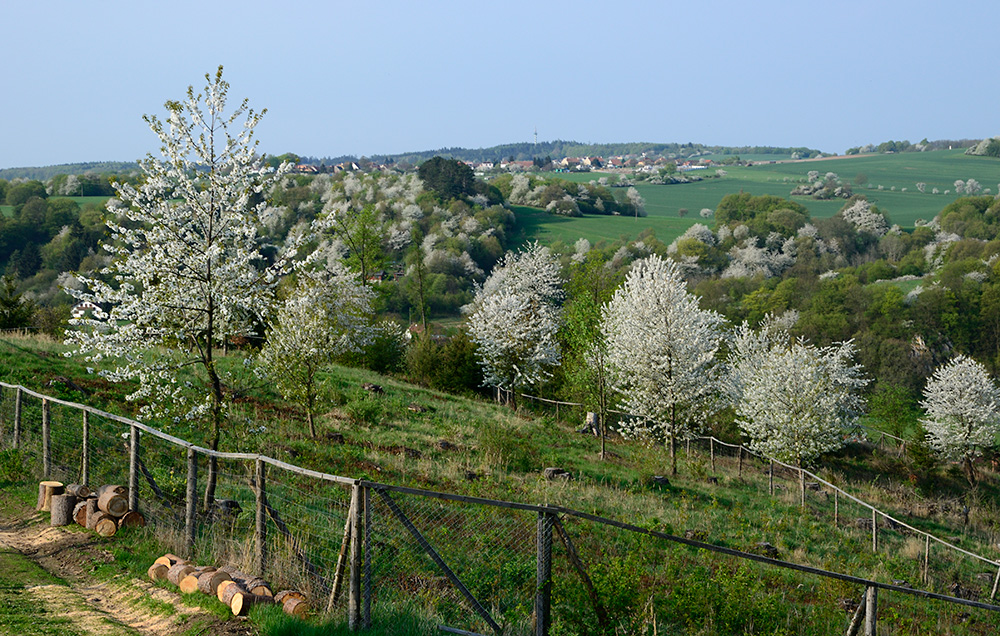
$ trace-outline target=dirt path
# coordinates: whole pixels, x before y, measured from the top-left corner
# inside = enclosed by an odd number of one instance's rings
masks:
[[[0,613],[0,634],[75,634],[101,636],[171,636],[182,633],[240,635],[254,635],[252,628],[243,621],[223,621],[198,609],[183,605],[178,594],[154,586],[148,581],[130,577],[123,568],[120,576],[107,581],[96,580],[90,573],[96,562],[112,563],[115,557],[91,534],[47,526],[41,515],[6,493],[0,492],[0,551],[14,567],[0,562],[0,595],[5,597]],[[21,556],[42,569],[52,577],[30,572],[31,565],[25,562],[22,576],[15,565]]]

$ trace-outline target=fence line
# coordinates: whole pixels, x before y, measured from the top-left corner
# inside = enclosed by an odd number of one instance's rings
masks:
[[[142,483],[148,483],[155,497],[141,502],[160,514],[150,515],[152,524],[180,530],[180,516],[172,506],[180,504],[179,489],[184,488],[183,537],[188,556],[198,550],[240,558],[259,575],[272,563],[292,563],[317,600],[329,591],[328,611],[337,607],[339,582],[349,564],[347,610],[350,627],[370,627],[375,579],[389,580],[379,590],[384,603],[393,584],[403,599],[411,597],[413,585],[427,585],[427,579],[412,580],[424,554],[445,574],[445,585],[461,592],[451,618],[489,627],[495,634],[528,633],[526,607],[536,617],[531,633],[542,636],[548,632],[553,573],[552,551],[554,527],[567,546],[572,545],[559,519],[561,515],[651,538],[862,586],[871,600],[879,589],[999,612],[1000,606],[811,567],[657,531],[560,506],[517,503],[385,484],[306,469],[259,454],[214,452],[130,419],[0,381],[0,444],[5,443],[5,388],[15,391],[14,446],[42,446],[43,473],[82,474],[96,480],[108,474],[108,466],[73,465],[62,450],[75,428],[50,409],[55,404],[83,412],[84,436],[67,442],[64,447],[87,449],[93,435],[101,435],[92,419],[103,418],[128,427],[126,433],[105,432],[102,456],[112,471],[127,458],[131,505],[139,506]],[[221,506],[203,511],[200,526],[197,519],[198,455],[221,460],[219,492],[239,509],[241,500],[256,509],[252,527],[240,527],[239,513],[229,516]],[[42,439],[29,421],[23,429],[23,395],[41,399]],[[296,485],[267,474],[266,465],[309,480]],[[503,560],[453,548],[463,537],[472,541],[474,550],[503,554]],[[158,442],[187,449],[183,463],[159,451]],[[988,563],[999,565],[904,524],[914,531]],[[340,548],[336,568],[316,561]],[[399,523],[412,543],[385,529],[395,528],[380,519]],[[245,475],[227,472],[221,462],[241,462]],[[267,497],[278,497],[288,509],[283,518]],[[452,553],[443,556],[434,544],[453,546]],[[252,555],[246,555],[248,533],[254,532]],[[713,445],[744,449],[709,437]],[[344,521],[345,534],[327,532]],[[461,515],[443,504],[464,504]],[[457,564],[476,574],[463,579]],[[877,509],[846,493],[842,493],[857,504]],[[113,444],[117,437],[128,437],[128,445]],[[808,472],[776,461],[803,476]],[[345,503],[345,486],[350,488],[350,506]],[[1000,572],[993,584],[993,597],[1000,582]],[[574,564],[580,563],[576,548],[572,549]],[[534,577],[529,574],[528,562],[534,561]],[[48,438],[55,431],[55,452]],[[152,436],[140,444],[141,432]],[[835,490],[833,484],[807,473]],[[323,483],[333,491],[317,490]],[[472,633],[448,627],[454,633]]]
[[[878,515],[915,533],[925,537],[951,549],[1000,569],[1000,561],[992,560],[975,553],[966,550],[923,530],[917,528],[877,508],[873,505],[852,495],[846,491],[808,470],[787,464],[765,454],[757,452],[741,444],[730,444],[711,436],[695,436],[689,439],[707,441],[712,445],[719,444],[776,464],[803,476],[808,475],[818,482],[826,486],[832,491],[847,498],[857,504],[872,511],[873,515]],[[584,407],[582,403],[565,402],[552,400],[521,393],[522,397],[546,403],[579,407]],[[862,424],[857,427],[875,431],[883,436],[900,441],[905,445],[906,440],[885,432]],[[634,415],[626,412],[610,409],[608,412],[627,417],[634,417]],[[995,598],[997,591],[996,584],[991,598]],[[873,526],[873,537],[876,530]],[[1000,580],[1000,572],[997,579]]]

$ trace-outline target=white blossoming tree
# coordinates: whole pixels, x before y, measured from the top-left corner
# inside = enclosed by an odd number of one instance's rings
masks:
[[[357,276],[336,262],[317,272],[301,272],[295,288],[277,311],[275,320],[267,335],[267,341],[255,361],[259,370],[272,380],[285,399],[296,401],[305,407],[310,435],[316,437],[314,415],[320,391],[316,380],[317,372],[342,354],[360,351],[370,341],[371,305],[372,292],[357,281]]]
[[[779,321],[769,317],[757,332],[745,323],[738,328],[732,343],[730,358],[730,373],[727,384],[728,392],[736,408],[737,423],[750,440],[752,449],[802,467],[819,456],[842,446],[846,430],[854,424],[862,412],[863,401],[858,392],[868,381],[862,377],[860,366],[853,363],[854,345],[848,342],[820,348],[803,341],[792,339]]]
[[[635,263],[625,281],[602,310],[602,327],[607,343],[607,363],[611,372],[611,385],[620,396],[625,409],[640,419],[622,424],[624,433],[633,436],[661,437],[669,446],[672,473],[677,474],[676,440],[688,433],[696,422],[716,407],[717,377],[716,353],[722,338],[721,326],[725,319],[715,312],[701,309],[695,296],[688,292],[679,264],[653,255]]]
[[[471,339],[475,342],[487,385],[513,392],[528,385],[535,384],[549,375],[549,368],[560,363],[560,351],[556,337],[560,315],[558,303],[563,297],[559,263],[549,250],[535,243],[523,252],[509,252],[479,289],[470,308],[469,331]]]
[[[137,387],[127,398],[144,403],[141,412],[146,415],[172,415],[209,423],[208,447],[218,449],[227,404],[215,351],[229,337],[254,334],[254,325],[264,321],[272,301],[273,288],[290,267],[290,258],[299,245],[292,239],[271,259],[264,258],[265,240],[256,232],[267,204],[262,195],[287,169],[271,170],[258,157],[253,133],[263,114],[252,111],[245,100],[230,114],[225,113],[229,88],[220,66],[214,76],[206,75],[207,87],[197,94],[191,86],[184,101],[167,101],[165,122],[152,115],[143,117],[161,142],[162,159],[149,155],[141,161],[142,185],[117,184],[119,219],[107,221],[112,238],[102,246],[113,256],[110,264],[94,277],[80,276],[81,289],[66,290],[74,297],[101,307],[92,317],[71,321],[82,328],[68,333],[68,342],[89,361],[111,363],[103,373],[110,381],[137,381]],[[205,496],[206,506],[213,502],[218,464],[211,460]],[[185,367],[197,376],[191,383],[179,381],[178,373]]]
[[[961,462],[967,478],[973,486],[976,482],[975,459],[986,448],[994,447],[1000,430],[1000,391],[982,364],[963,355],[959,355],[935,371],[927,383],[921,405],[926,410],[926,417],[921,420],[926,429],[930,445],[945,458]]]

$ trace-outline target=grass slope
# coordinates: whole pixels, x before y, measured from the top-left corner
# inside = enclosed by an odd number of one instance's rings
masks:
[[[839,501],[840,525],[834,528],[832,497],[811,491],[803,509],[794,476],[778,474],[776,496],[769,497],[765,466],[718,455],[713,463],[704,448],[681,454],[681,474],[658,486],[651,480],[669,464],[663,448],[611,438],[608,460],[598,460],[598,439],[575,432],[579,413],[514,412],[491,403],[447,395],[357,369],[331,367],[322,379],[331,405],[320,421],[320,438],[310,440],[298,410],[278,400],[266,387],[236,378],[230,388],[241,396],[233,417],[246,423],[229,430],[222,443],[226,450],[259,452],[309,468],[387,483],[525,503],[554,503],[661,531],[752,552],[773,548],[782,559],[887,582],[902,580],[921,586],[922,540],[883,528],[879,553],[871,553],[870,531],[856,521],[869,513]],[[564,522],[619,633],[652,633],[653,622],[661,634],[825,634],[843,631],[849,614],[840,606],[861,595],[852,585],[699,552],[689,548],[566,518]],[[825,462],[820,472],[836,483],[913,524],[977,552],[991,554],[998,539],[998,478],[988,471],[974,497],[962,499],[973,509],[963,524],[959,497],[965,491],[959,471],[945,465],[912,482],[909,478],[916,469],[912,458],[855,444]],[[487,512],[471,534],[459,531],[475,520],[450,507],[425,507],[422,528],[432,542],[445,551],[454,568],[483,594],[510,585],[529,595],[534,583],[533,528],[516,553],[499,548],[512,539],[503,512]],[[75,361],[58,356],[61,346],[7,338],[0,342],[1,378],[121,412],[121,388],[96,381]],[[880,595],[883,633],[993,634],[997,616],[897,594]],[[411,615],[415,633],[447,615],[448,597],[435,569],[427,559],[397,560],[381,581],[405,575],[405,595],[381,588],[378,611]],[[557,540],[554,581],[554,634],[599,633],[590,603]],[[987,595],[990,581],[979,576],[983,568],[935,548],[929,587],[948,594],[957,581],[968,594]],[[286,510],[310,491],[284,484],[285,477],[273,470],[268,478],[275,506]],[[572,481],[546,481],[539,473],[546,466],[558,466],[572,473]],[[49,381],[58,374],[93,391],[85,398]],[[291,633],[288,620],[265,613],[274,624],[263,633]],[[375,398],[359,388],[364,381],[382,384],[386,394]],[[515,628],[531,609],[505,605]],[[320,501],[296,506],[300,523]],[[200,442],[198,430],[170,432]],[[235,369],[242,366],[239,356],[226,360]],[[421,609],[405,610],[415,600]]]

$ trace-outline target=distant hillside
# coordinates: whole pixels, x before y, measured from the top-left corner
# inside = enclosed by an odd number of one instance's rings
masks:
[[[39,167],[27,167],[0,169],[0,178],[9,180],[17,178],[32,179],[43,181],[48,180],[55,176],[65,174],[73,174],[77,175],[90,173],[97,174],[126,174],[138,169],[138,165],[134,162],[85,162]]]
[[[802,147],[794,148],[762,146],[710,146],[692,143],[663,143],[641,142],[597,144],[587,144],[574,141],[554,140],[535,144],[529,142],[499,145],[487,148],[472,149],[456,147],[391,155],[375,155],[368,158],[378,163],[392,162],[417,164],[434,156],[441,156],[469,162],[497,162],[501,160],[530,160],[535,157],[550,157],[556,160],[566,157],[601,156],[648,155],[674,157],[686,157],[710,154],[723,155],[755,154],[798,155],[798,158],[809,158],[824,154],[819,150]],[[305,156],[301,159],[306,163],[331,165],[360,158],[353,156],[318,158]]]

